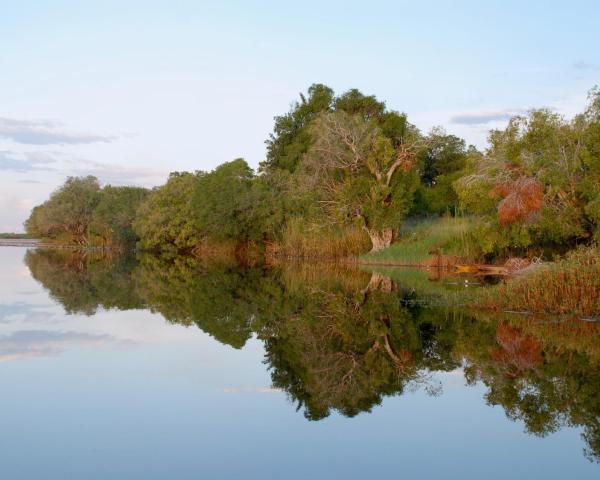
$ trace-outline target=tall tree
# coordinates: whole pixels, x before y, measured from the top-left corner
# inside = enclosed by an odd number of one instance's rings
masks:
[[[418,180],[414,167],[414,159],[421,146],[417,133],[408,136],[395,148],[391,140],[385,136],[376,122],[363,116],[340,111],[320,115],[313,124],[311,132],[315,139],[304,159],[304,179],[305,187],[316,189],[321,204],[331,222],[357,222],[369,233],[374,251],[391,244],[397,234],[402,217],[409,209]]]
[[[300,101],[293,103],[291,109],[287,114],[275,117],[275,123],[273,131],[266,142],[267,146],[267,158],[261,165],[261,170],[266,171],[274,169],[282,169],[294,173],[302,157],[306,153],[311,142],[311,138],[308,127],[311,122],[319,113],[330,110],[334,97],[333,89],[321,84],[312,84],[308,90],[308,97],[300,93]]]
[[[68,177],[65,183],[51,195],[49,199],[41,205],[34,209],[30,217],[25,224],[28,233],[33,236],[41,236],[51,238],[67,235],[70,242],[84,244],[88,242],[88,227],[92,219],[93,211],[98,204],[100,197],[100,186],[96,177],[88,176],[86,177]]]
[[[137,210],[137,218],[134,224],[134,230],[140,239],[139,244],[142,249],[161,251],[166,253],[189,252],[202,240],[202,233],[197,229],[192,204],[193,193],[199,180],[204,174],[200,172],[193,173],[185,172],[172,172],[165,185],[153,189]]]
[[[89,229],[91,233],[101,236],[104,244],[125,247],[134,245],[138,238],[134,231],[133,227],[138,207],[145,199],[149,193],[148,189],[137,187],[116,187],[108,185],[101,190],[98,204],[93,211],[91,223]]]
[[[262,240],[270,229],[270,225],[277,217],[275,201],[265,183],[259,178],[255,176],[253,171],[243,159],[238,159],[218,166],[215,170],[202,176],[197,182],[192,201],[197,228],[210,238],[214,240],[232,240],[241,242]]]

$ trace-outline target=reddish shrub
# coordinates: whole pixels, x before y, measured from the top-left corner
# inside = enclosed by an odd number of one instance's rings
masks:
[[[517,221],[527,220],[542,207],[544,194],[543,187],[538,181],[532,178],[522,177],[514,181],[501,183],[494,186],[494,191],[502,196],[503,200],[499,203],[497,209],[499,222],[503,225],[508,225]]]

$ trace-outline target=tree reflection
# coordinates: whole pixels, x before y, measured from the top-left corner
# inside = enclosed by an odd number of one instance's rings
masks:
[[[69,250],[47,249],[38,249],[26,251],[25,262],[33,277],[47,289],[51,297],[63,305],[67,313],[93,315],[99,307],[107,309],[114,308],[121,310],[143,308],[143,303],[137,293],[136,285],[130,280],[137,263],[134,258],[123,256],[113,256],[106,253]]]
[[[334,411],[350,417],[378,406],[384,398],[420,387],[435,395],[441,392],[433,373],[461,368],[468,384],[483,382],[488,388],[485,398],[490,405],[501,405],[510,419],[524,422],[527,431],[541,437],[568,425],[582,427],[588,458],[600,461],[600,330],[596,324],[568,320],[552,321],[537,318],[505,317],[478,312],[430,307],[418,299],[439,294],[431,290],[422,293],[418,286],[393,281],[385,275],[338,266],[295,264],[248,267],[225,261],[208,262],[189,257],[161,258],[148,255],[135,259],[56,250],[28,250],[25,260],[32,274],[69,313],[94,314],[98,308],[149,308],[171,322],[200,328],[220,342],[239,349],[254,335],[265,343],[265,362],[271,373],[273,387],[283,389],[309,420],[320,420]]]

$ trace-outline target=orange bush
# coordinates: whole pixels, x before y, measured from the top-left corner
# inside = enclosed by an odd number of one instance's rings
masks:
[[[544,193],[543,186],[536,179],[525,177],[521,177],[516,180],[495,185],[493,191],[503,197],[497,208],[499,221],[501,225],[508,225],[517,221],[527,220],[542,207]]]

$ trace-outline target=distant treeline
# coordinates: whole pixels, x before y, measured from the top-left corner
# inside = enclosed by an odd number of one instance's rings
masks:
[[[0,233],[0,239],[26,239],[30,237],[26,234],[22,233]]]
[[[354,89],[338,96],[326,85],[314,84],[285,115],[275,117],[273,133],[268,137],[266,158],[255,173],[242,158],[221,165],[211,172],[173,172],[165,185],[149,190],[131,187],[100,186],[96,177],[70,178],[41,205],[35,207],[26,223],[27,234],[63,242],[128,247],[137,244],[140,249],[176,253],[198,252],[215,245],[258,248],[290,255],[349,255],[388,247],[399,234],[401,223],[408,216],[469,214],[478,217],[470,237],[482,254],[544,246],[568,246],[591,242],[600,235],[600,89],[591,90],[586,111],[569,120],[547,109],[532,110],[526,115],[512,118],[505,129],[490,131],[488,148],[484,153],[438,127],[425,135],[409,122],[405,114],[387,109],[385,103]]]

